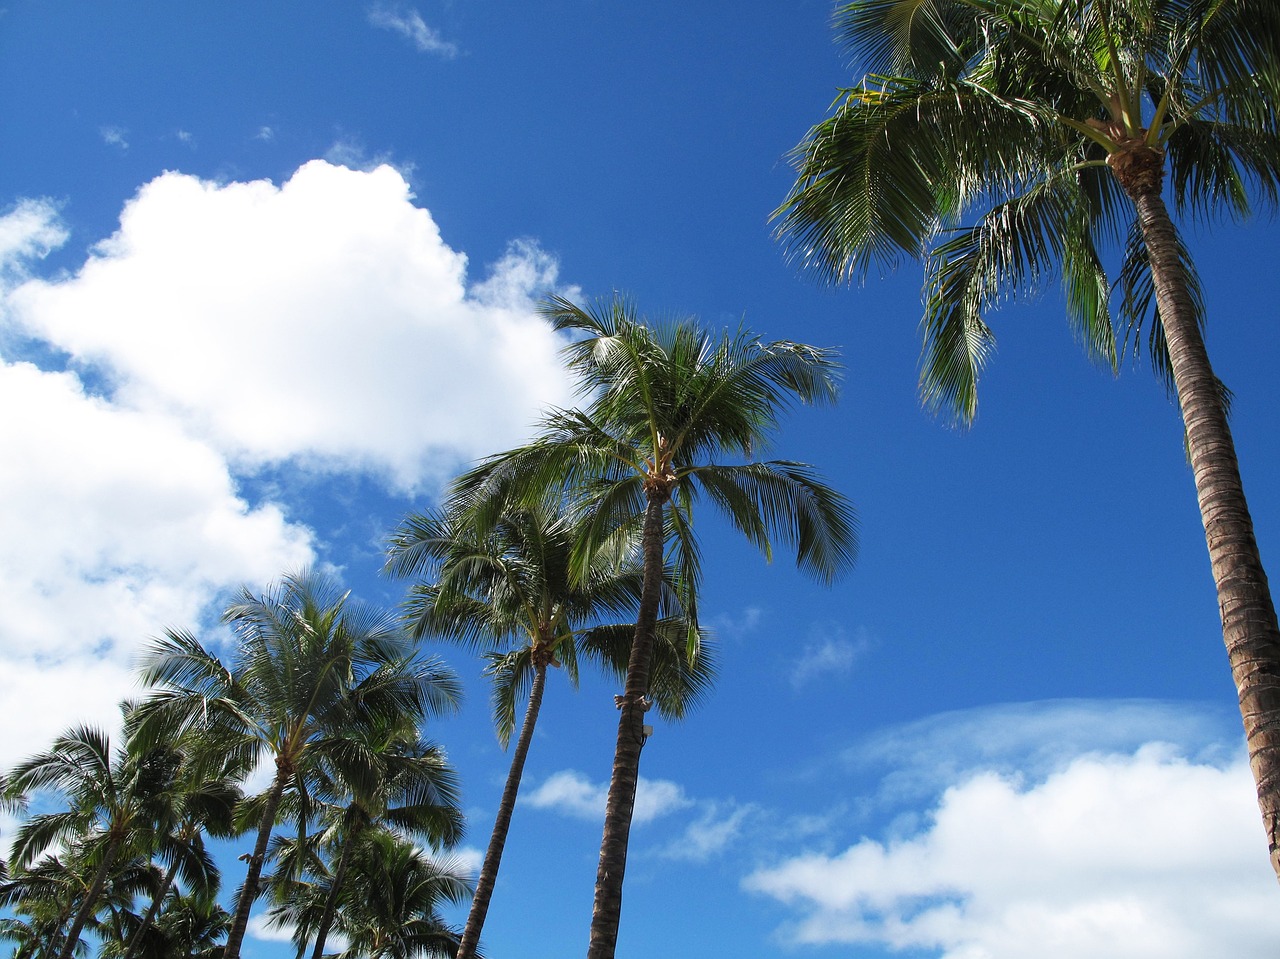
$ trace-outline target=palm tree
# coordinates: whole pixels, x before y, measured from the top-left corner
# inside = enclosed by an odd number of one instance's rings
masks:
[[[1103,254],[1122,248],[1120,315],[1135,338],[1154,301],[1156,317],[1150,328],[1153,363],[1177,392],[1222,618],[1224,638],[1235,679],[1274,868],[1280,872],[1280,708],[1280,631],[1243,491],[1224,399],[1205,347],[1197,275],[1170,215],[1162,188],[1167,170],[1175,211],[1194,222],[1249,214],[1252,197],[1273,210],[1280,191],[1280,5],[1268,0],[855,0],[839,9],[837,29],[869,79],[848,91],[833,116],[812,129],[795,152],[798,180],[777,215],[794,256],[830,280],[843,281],[904,254],[925,259],[927,280],[921,386],[927,404],[973,421],[978,377],[994,339],[983,317],[998,301],[1060,270],[1070,318],[1090,350],[1115,364],[1117,351]]]
[[[112,750],[109,737],[99,729],[77,726],[58,737],[49,750],[21,762],[7,778],[6,787],[11,798],[40,789],[56,789],[68,802],[65,810],[32,816],[21,825],[14,841],[12,859],[17,879],[42,853],[58,843],[73,843],[76,861],[88,871],[82,889],[68,897],[63,913],[70,918],[58,959],[71,959],[85,928],[99,908],[114,871],[140,853],[148,853],[156,839],[156,822],[162,815],[163,798],[177,761],[173,751],[163,748]]]
[[[383,829],[367,833],[353,862],[350,879],[344,892],[337,927],[348,944],[338,959],[446,959],[456,952],[459,935],[445,923],[438,910],[446,903],[460,904],[470,898],[472,887],[454,863],[434,860],[412,844]]]
[[[852,562],[856,538],[855,514],[845,498],[822,483],[811,466],[788,461],[751,462],[752,455],[771,440],[781,413],[793,402],[833,402],[837,391],[837,366],[832,352],[788,341],[766,343],[744,330],[714,338],[690,319],[651,328],[624,299],[584,309],[555,296],[541,310],[556,330],[578,336],[565,350],[587,408],[552,412],[542,431],[528,446],[492,457],[457,481],[457,495],[482,513],[514,498],[542,498],[546,489],[563,489],[584,517],[576,564],[641,528],[643,583],[623,695],[617,698],[620,718],[606,811],[591,928],[589,959],[612,958],[616,944],[628,839],[650,699],[651,657],[668,552],[691,630],[696,629],[700,561],[691,521],[695,498],[704,494],[750,541],[771,557],[771,536],[794,545],[799,567],[828,582]],[[747,462],[717,464],[727,454]]]
[[[409,515],[391,537],[387,570],[394,575],[419,578],[406,600],[407,619],[416,638],[431,636],[457,640],[489,653],[496,729],[504,749],[513,733],[518,699],[527,699],[524,716],[457,955],[461,959],[475,955],[495,885],[527,757],[541,707],[549,664],[563,667],[571,683],[577,686],[579,657],[597,659],[618,677],[624,675],[633,626],[600,623],[600,619],[633,616],[639,600],[643,573],[634,549],[613,557],[599,551],[581,574],[575,578],[570,565],[577,534],[569,515],[545,502],[534,507],[504,512],[490,529],[479,528],[460,510],[441,509]],[[687,627],[676,618],[660,622],[654,667],[656,703],[665,716],[678,719],[706,688],[712,672],[704,641],[689,648]]]
[[[330,750],[319,765],[314,791],[325,804],[329,823],[318,838],[321,844],[338,850],[322,911],[313,927],[301,924],[297,927],[304,943],[313,930],[315,938],[312,959],[321,959],[352,858],[368,829],[389,827],[402,836],[423,839],[435,848],[451,847],[461,840],[464,828],[458,779],[440,746],[418,739],[415,723],[373,723],[346,732],[352,743],[348,750]]]
[[[272,758],[277,772],[264,797],[257,836],[226,943],[223,959],[238,959],[252,904],[259,894],[262,869],[281,799],[287,788],[305,794],[310,771],[326,756],[335,760],[350,745],[343,731],[373,720],[394,722],[456,707],[461,692],[452,674],[437,663],[418,660],[393,615],[351,602],[333,581],[312,572],[286,576],[278,587],[259,597],[248,590],[223,613],[241,641],[228,667],[187,632],[172,630],[152,644],[144,659],[140,676],[156,691],[138,707],[140,728],[155,736],[160,729],[197,729],[230,749],[255,759],[264,752]]]

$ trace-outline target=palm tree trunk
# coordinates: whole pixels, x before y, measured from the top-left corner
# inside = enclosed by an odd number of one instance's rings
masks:
[[[97,902],[106,883],[107,876],[125,839],[123,832],[118,832],[109,842],[103,854],[103,858],[85,895],[68,932],[59,955],[59,959],[72,959],[80,935],[89,918],[95,910]]]
[[[345,815],[348,819],[344,833],[345,837],[342,849],[326,901],[323,913],[317,929],[316,938],[312,959],[321,959],[329,932],[335,915],[339,893],[348,868],[351,854],[362,830],[363,823],[359,821],[354,806],[347,808]]]
[[[1183,266],[1178,256],[1175,231],[1158,188],[1133,194],[1149,255],[1156,294],[1185,427],[1198,500],[1218,596],[1224,638],[1235,683],[1273,869],[1280,878],[1280,629],[1242,486],[1235,449],[1203,338],[1195,321]]]
[[[542,647],[536,645],[533,650],[534,676],[528,704],[514,751],[491,836],[477,882],[476,889],[456,955],[457,959],[474,959],[499,869],[512,816],[522,778],[523,770],[542,702],[550,653]]]
[[[159,889],[153,897],[143,920],[131,938],[123,959],[133,959],[142,942],[143,938],[153,923],[163,901],[175,881],[178,868],[178,862],[176,858],[167,871]],[[191,836],[187,835],[188,841]]]
[[[650,665],[663,569],[664,507],[670,495],[670,485],[661,483],[646,487],[648,498],[642,539],[644,568],[642,592],[635,633],[629,659],[624,694],[619,704],[620,716],[597,875],[587,959],[613,959],[616,946],[630,828],[639,776],[640,755],[645,741],[644,728]]]
[[[275,824],[276,812],[286,785],[292,774],[289,764],[283,757],[276,757],[277,771],[262,817],[254,850],[250,858],[247,874],[237,899],[237,909],[223,952],[223,959],[239,959],[241,944],[246,931],[251,908],[257,897],[260,878],[271,833]]]

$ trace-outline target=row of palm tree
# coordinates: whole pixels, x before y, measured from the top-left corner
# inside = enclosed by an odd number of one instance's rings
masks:
[[[63,808],[29,815],[17,831],[0,892],[0,903],[15,913],[0,924],[0,936],[17,944],[15,956],[68,959],[86,950],[86,932],[98,940],[102,958],[135,959],[204,955],[238,957],[252,906],[269,892],[271,922],[292,926],[300,957],[309,944],[318,959],[335,931],[345,940],[344,957],[452,955],[458,939],[437,912],[443,903],[465,901],[471,888],[457,866],[422,852],[419,842],[441,851],[463,835],[458,782],[441,748],[420,738],[421,722],[458,705],[458,680],[438,662],[422,658],[394,615],[356,604],[327,577],[306,573],[286,577],[277,588],[259,597],[247,591],[224,613],[237,641],[226,663],[186,631],[169,631],[148,648],[139,670],[150,695],[123,708],[123,745],[114,749],[107,734],[84,726],[65,733],[46,751],[19,764],[3,779],[4,800],[16,808],[58,797]],[[206,840],[249,834],[255,841],[231,914],[217,904],[220,877]],[[242,786],[260,762],[275,766],[269,788],[246,797]],[[288,838],[275,832],[285,822],[293,824]]]
[[[335,932],[352,955],[476,955],[551,666],[577,684],[580,663],[593,663],[624,682],[593,914],[590,955],[612,955],[617,936],[627,843],[648,709],[678,720],[706,693],[714,673],[713,655],[697,614],[702,565],[693,523],[695,501],[704,496],[770,558],[775,539],[791,544],[801,567],[828,581],[851,563],[857,534],[853,509],[805,463],[757,460],[790,403],[834,400],[839,369],[831,352],[786,341],[766,343],[746,331],[714,337],[692,320],[651,325],[621,298],[586,309],[552,297],[542,312],[568,339],[568,367],[578,376],[583,408],[553,411],[531,443],[489,458],[456,480],[440,507],[408,516],[389,541],[386,572],[412,581],[399,616],[354,603],[330,579],[313,574],[291,575],[263,596],[245,590],[223,615],[237,642],[226,663],[190,632],[171,629],[149,646],[139,667],[147,698],[125,707],[125,745],[115,754],[100,731],[77,729],[11,772],[3,793],[12,804],[51,788],[66,800],[67,811],[30,816],[14,844],[3,900],[19,913],[0,932],[33,948],[20,954],[71,959],[89,931],[103,943],[102,956],[163,955],[166,930],[178,923],[216,949],[221,959],[238,959],[254,902],[269,894],[269,922],[291,929],[298,955],[320,959]],[[449,670],[419,655],[416,644],[431,638],[462,642],[487,656],[498,738],[507,746],[523,700],[524,712],[500,806],[461,937],[439,923],[434,907],[470,894],[462,877],[414,848],[409,838],[446,849],[462,837],[458,784],[439,747],[420,738],[421,722],[457,706],[460,690]],[[231,914],[217,907],[218,872],[203,843],[248,832],[255,838]],[[266,790],[244,797],[239,786],[261,764],[274,773]]]

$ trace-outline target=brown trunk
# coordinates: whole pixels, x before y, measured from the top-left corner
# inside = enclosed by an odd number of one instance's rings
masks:
[[[262,817],[254,850],[250,858],[248,870],[237,900],[236,912],[223,953],[223,959],[239,959],[242,941],[246,931],[251,908],[257,897],[260,878],[271,833],[275,824],[275,815],[286,785],[292,774],[289,763],[281,757],[277,757],[277,771]]]
[[[1184,423],[1201,515],[1218,596],[1224,638],[1235,683],[1273,868],[1280,878],[1280,630],[1244,494],[1234,446],[1203,338],[1195,320],[1185,274],[1177,252],[1176,234],[1156,182],[1155,189],[1132,189],[1151,263],[1153,281]],[[1139,182],[1150,187],[1150,177]]]
[[[84,897],[61,950],[59,959],[72,959],[80,934],[89,918],[93,913],[106,882],[106,878],[124,840],[124,835],[120,832],[112,838],[103,854],[103,858]]]
[[[336,911],[339,893],[347,872],[351,853],[363,830],[364,823],[355,807],[351,806],[346,811],[345,815],[347,819],[342,849],[326,901],[323,913],[317,930],[312,959],[321,959],[327,939]]]
[[[629,659],[624,694],[619,700],[620,714],[615,754],[607,803],[591,925],[588,959],[613,959],[616,946],[629,835],[639,774],[640,754],[645,741],[644,728],[650,665],[664,563],[664,507],[670,495],[671,486],[665,482],[646,484],[648,499],[643,534],[644,577],[635,633]]]
[[[497,876],[522,777],[523,770],[542,702],[545,687],[546,671],[551,655],[550,650],[536,645],[533,651],[534,676],[528,704],[517,741],[492,832],[477,882],[477,886],[457,952],[457,959],[471,959],[475,956]]]

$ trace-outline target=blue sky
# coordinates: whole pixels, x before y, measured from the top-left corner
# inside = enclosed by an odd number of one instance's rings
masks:
[[[708,514],[700,517],[709,573],[703,611],[717,631],[722,671],[713,697],[681,726],[660,725],[645,754],[618,953],[931,959],[1272,957],[1280,925],[1176,409],[1143,363],[1127,362],[1118,377],[1090,365],[1069,335],[1056,291],[1002,309],[976,427],[960,432],[922,412],[915,392],[921,272],[909,263],[856,289],[826,290],[786,265],[767,221],[791,182],[785,155],[852,77],[831,39],[828,2],[497,2],[50,5],[16,0],[0,10],[0,407],[0,716],[0,761],[7,766],[76,721],[111,723],[138,648],[170,624],[209,636],[229,591],[307,564],[330,564],[365,600],[394,605],[403,587],[377,575],[386,531],[462,466],[524,437],[542,405],[568,401],[554,337],[532,313],[543,292],[590,298],[625,291],[653,316],[674,313],[841,349],[847,373],[840,406],[791,415],[774,452],[814,463],[859,506],[864,532],[858,569],[831,590],[807,582],[780,559],[770,567]],[[575,695],[554,675],[485,933],[490,956],[552,957],[584,949],[615,718],[612,685],[589,677]],[[1265,562],[1280,542],[1275,360],[1280,343],[1277,229],[1263,222],[1191,236],[1209,302],[1209,348],[1219,374],[1236,393],[1232,424]],[[478,661],[441,647],[468,687],[464,713],[431,726],[464,776],[471,861],[485,841],[507,761],[493,735]],[[275,959],[288,947],[258,936],[245,955]],[[227,888],[240,881],[234,851],[225,858]]]

